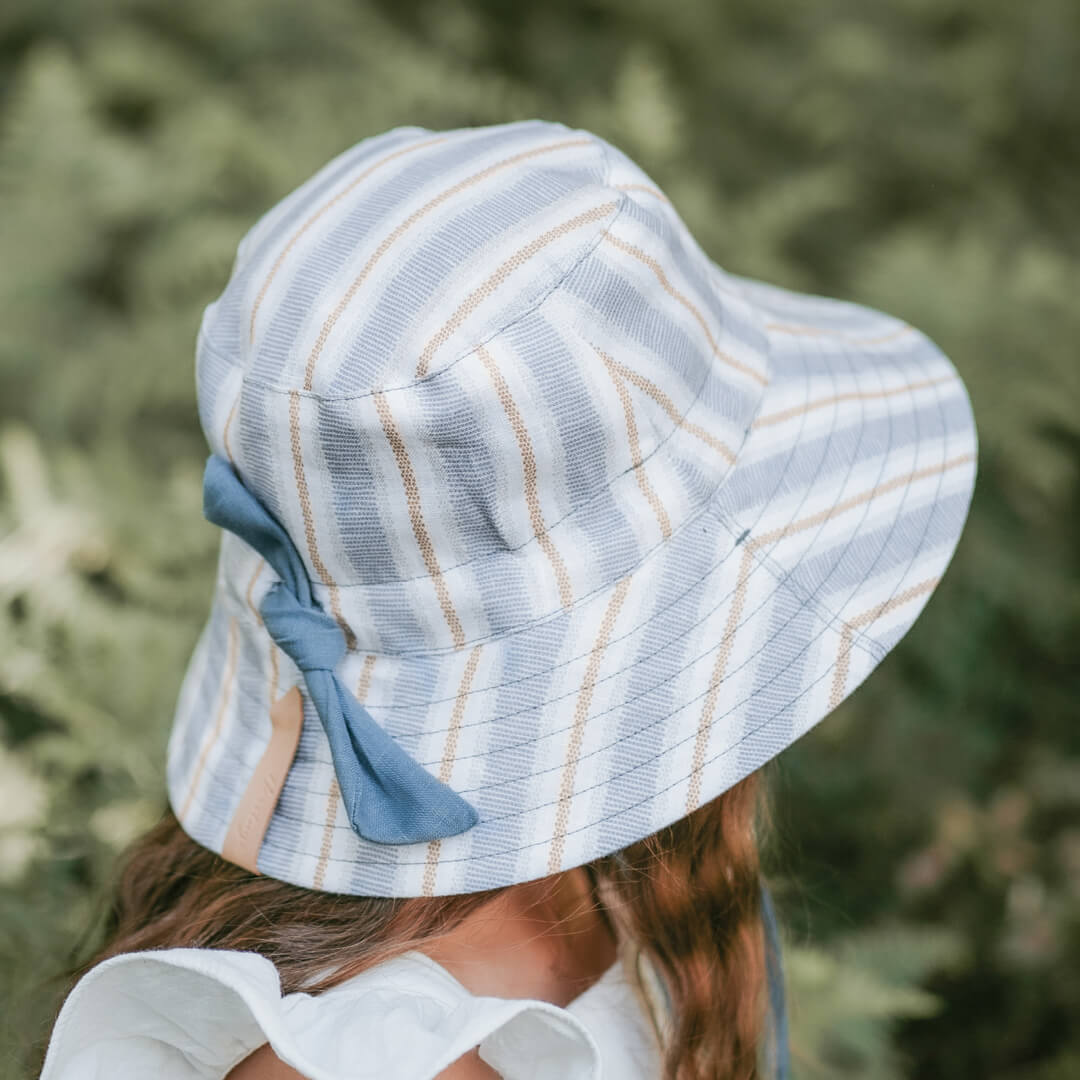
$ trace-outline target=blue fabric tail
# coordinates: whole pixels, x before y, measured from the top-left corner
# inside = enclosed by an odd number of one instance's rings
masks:
[[[335,619],[323,610],[314,597],[304,563],[285,530],[243,484],[233,467],[219,455],[210,455],[204,475],[204,514],[208,520],[234,533],[261,554],[281,579],[268,590],[259,608],[269,634],[304,674],[307,689],[327,735],[340,789],[352,828],[363,838],[382,844],[404,844],[428,841],[461,833],[476,824],[480,817],[474,807],[431,774],[396,743],[338,679],[334,670],[347,654],[345,635]]]

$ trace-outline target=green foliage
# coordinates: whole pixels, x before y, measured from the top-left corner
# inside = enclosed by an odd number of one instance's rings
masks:
[[[893,0],[879,4],[777,0],[590,0],[526,6],[491,0],[327,0],[157,4],[147,0],[6,1],[0,14],[0,532],[0,1042],[0,1079],[26,1076],[28,1046],[46,1031],[56,975],[90,934],[116,851],[163,808],[163,752],[179,680],[209,603],[217,533],[201,519],[199,481],[205,449],[193,405],[192,349],[202,309],[224,286],[238,241],[254,219],[331,157],[365,136],[401,123],[440,128],[541,116],[591,128],[627,150],[664,188],[707,251],[730,270],[882,307],[927,331],[954,359],[971,390],[981,437],[980,477],[968,529],[938,597],[866,687],[777,761],[776,897],[787,928],[797,1077],[1062,1079],[1080,1074],[1080,736],[1076,723],[1080,540],[1080,308],[1075,301],[1080,230],[1080,8],[1071,0]]]
[[[805,1080],[840,1080],[846,1076],[876,1080],[896,1080],[905,1074],[890,1039],[893,1024],[899,1019],[937,1017],[946,1005],[941,999],[917,986],[932,971],[962,966],[966,958],[963,936],[942,927],[879,926],[845,934],[829,948],[802,946],[785,950],[791,1005],[791,1052],[796,1075]]]

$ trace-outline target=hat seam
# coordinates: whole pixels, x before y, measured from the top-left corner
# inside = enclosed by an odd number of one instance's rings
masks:
[[[647,560],[672,542],[672,538],[699,521],[702,516],[712,511],[725,517],[721,522],[735,540],[746,530],[734,528],[722,510],[712,505],[723,480],[694,513],[672,530],[671,536],[652,547],[613,580],[578,596],[570,608],[571,612],[600,594],[615,587],[619,579],[636,572]],[[468,639],[461,648],[483,644],[490,644],[509,639],[526,630],[565,615],[568,610],[560,607],[504,632]],[[369,654],[390,659],[453,655],[461,651],[457,646],[445,646],[437,649],[388,652],[365,648],[350,649],[350,654]],[[751,556],[766,564],[774,577],[783,576],[783,568],[766,554],[753,552]],[[362,584],[336,584],[339,589],[370,587]],[[313,581],[314,589],[320,594],[329,587]],[[422,576],[388,583],[392,584],[429,579]],[[821,610],[835,621],[841,618],[826,607]],[[750,433],[748,429],[740,446],[740,450]],[[476,560],[456,566],[475,565]],[[821,600],[813,600],[817,604],[821,605]],[[535,536],[525,543],[536,540]],[[618,475],[624,475],[629,469]]]
[[[296,394],[317,401],[331,402],[350,401],[411,389],[448,371],[481,347],[491,342],[543,305],[549,297],[560,289],[566,280],[577,268],[603,241],[632,200],[628,194],[610,186],[611,164],[601,139],[597,141],[601,143],[602,155],[607,166],[605,174],[599,186],[613,195],[618,205],[611,219],[562,273],[528,306],[482,339],[467,346],[452,360],[443,366],[407,383],[350,393],[329,395],[298,387],[281,386],[253,375],[243,363],[225,354],[210,340],[204,324],[200,324],[197,335],[196,350],[204,349],[231,367],[238,368],[241,373],[241,394],[244,385],[251,385],[275,394],[286,395]]]
[[[387,652],[366,648],[349,649],[349,654],[369,654],[390,658],[405,658],[455,655],[464,648],[509,639],[528,629],[559,618],[580,608],[597,596],[615,587],[621,578],[634,573],[647,561],[669,545],[676,536],[695,524],[707,513],[718,490],[719,484],[693,513],[672,530],[671,535],[641,554],[635,562],[621,571],[613,580],[605,582],[576,597],[569,609],[560,606],[501,633],[495,633],[468,639],[460,646],[449,645],[437,648]],[[378,583],[348,583],[334,582],[334,587],[341,591],[399,585],[431,580],[430,575],[419,575],[413,577]],[[579,504],[579,508],[607,492],[615,482],[638,467],[633,464],[615,476],[610,483]],[[502,553],[497,552],[447,568],[443,573],[466,567],[473,567]],[[331,586],[312,580],[312,586],[321,606]],[[538,539],[534,536],[513,551],[519,551]],[[750,432],[749,425],[740,444],[742,448]],[[553,524],[566,520],[574,511]]]
[[[613,475],[606,483],[578,502],[562,516],[547,524],[544,532],[550,535],[555,528],[606,493],[625,476],[639,469],[661,452],[683,427],[690,414],[700,401],[709,377],[708,372],[695,391],[693,397],[679,419],[645,456]],[[488,560],[519,552],[538,540],[538,534],[534,534],[526,540],[514,547],[484,554],[439,569],[442,576],[460,569],[477,566]],[[431,580],[431,575],[420,574],[374,582],[343,582],[336,579],[333,586],[340,590],[374,589]],[[695,517],[708,504],[736,466],[738,455],[752,431],[752,426],[762,408],[763,398],[746,424],[737,447],[732,451],[736,459],[694,513]],[[669,537],[662,539],[640,557],[634,568],[658,547],[667,542],[684,527],[686,521],[673,528]],[[330,588],[321,582],[312,582],[318,588]],[[478,351],[484,345],[478,345],[472,352]],[[586,598],[591,592],[580,597]]]
[[[549,535],[558,526],[597,499],[610,492],[611,488],[625,476],[638,470],[664,449],[673,437],[679,432],[690,413],[700,400],[707,377],[698,388],[678,423],[637,463],[632,463],[611,477],[609,481],[573,506],[569,511],[550,523],[544,531]],[[622,573],[630,573],[656,550],[668,542],[706,508],[735,466],[734,463],[690,517],[671,529],[671,534],[640,555],[636,562]],[[476,567],[487,561],[519,552],[538,540],[538,534],[534,534],[515,547],[487,553],[440,569],[441,576],[465,568]],[[431,575],[422,574],[374,582],[350,582],[334,581],[334,587],[340,590],[367,589],[371,590],[431,580]],[[751,433],[752,418],[744,429],[738,446],[734,452],[736,457]],[[580,596],[576,603],[614,584],[608,582]],[[316,589],[330,589],[323,582],[312,581]],[[467,640],[465,645],[487,640],[487,637]],[[537,616],[535,622],[559,613],[555,611],[542,616]],[[450,646],[447,651],[457,651],[456,647]]]

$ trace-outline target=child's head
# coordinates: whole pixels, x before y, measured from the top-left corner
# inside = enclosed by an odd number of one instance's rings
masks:
[[[217,593],[180,696],[167,767],[171,803],[185,831],[208,848],[293,884],[349,894],[409,896],[472,892],[544,876],[614,851],[675,821],[739,781],[816,723],[863,679],[915,618],[951,556],[971,488],[975,439],[967,398],[952,366],[920,332],[880,312],[758,284],[725,272],[706,256],[658,186],[624,154],[593,134],[536,121],[446,132],[401,127],[345,150],[270,210],[244,236],[226,290],[205,312],[197,343],[199,411],[213,455],[207,470],[207,516],[224,527]]]

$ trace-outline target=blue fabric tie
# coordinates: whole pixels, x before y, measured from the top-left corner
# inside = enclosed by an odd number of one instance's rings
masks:
[[[363,838],[382,844],[403,844],[429,841],[462,833],[480,820],[475,808],[429,772],[398,745],[337,678],[335,669],[347,653],[342,627],[315,600],[303,561],[285,530],[243,484],[233,467],[217,454],[210,455],[204,474],[204,515],[211,522],[234,533],[261,554],[281,579],[268,590],[259,608],[269,635],[303,672],[307,689],[327,735],[342,796],[352,828]]]

